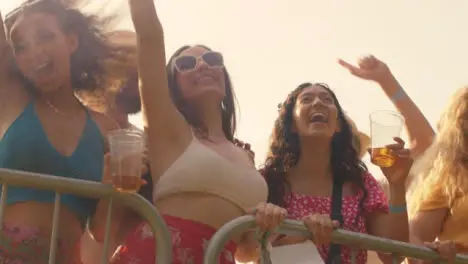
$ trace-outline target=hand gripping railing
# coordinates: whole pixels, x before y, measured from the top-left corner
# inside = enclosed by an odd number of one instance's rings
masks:
[[[30,188],[55,191],[55,199],[51,240],[49,255],[49,264],[55,264],[55,255],[57,248],[57,241],[60,205],[60,194],[64,193],[99,199],[110,198],[109,208],[106,223],[105,239],[104,242],[103,264],[107,264],[109,235],[112,206],[114,198],[118,202],[133,209],[139,214],[145,218],[152,229],[155,239],[156,263],[161,264],[168,264],[172,263],[172,257],[171,236],[164,221],[155,209],[153,205],[137,194],[123,193],[117,192],[110,186],[99,183],[34,173],[5,169],[0,169],[0,184],[2,184],[2,192],[0,200],[0,227],[3,223],[3,216],[8,189],[8,185]]]
[[[352,263],[355,263],[356,249],[360,248],[373,251],[392,254],[393,259],[392,263],[397,263],[398,257],[405,257],[435,262],[444,262],[437,253],[429,249],[411,244],[354,232],[338,229],[332,233],[332,242],[339,244],[346,245],[352,248]],[[247,230],[255,227],[255,219],[251,216],[243,216],[229,222],[220,228],[213,236],[209,243],[205,253],[204,264],[216,264],[219,258],[220,253],[224,246],[230,238]],[[313,236],[307,229],[302,222],[290,220],[286,220],[281,226],[278,231],[279,233],[297,236],[308,237]],[[464,255],[457,255],[454,264],[468,264],[468,256]],[[259,263],[268,263],[265,259]]]

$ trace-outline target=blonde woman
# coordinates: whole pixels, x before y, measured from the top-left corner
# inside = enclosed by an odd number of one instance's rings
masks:
[[[468,230],[466,226],[468,219],[468,197],[465,193],[468,189],[467,145],[468,135],[468,86],[456,93],[439,121],[437,138],[420,162],[422,170],[421,175],[423,182],[418,186],[412,199],[410,226],[411,243],[424,244],[436,250],[445,258],[453,258],[456,253],[468,253]]]

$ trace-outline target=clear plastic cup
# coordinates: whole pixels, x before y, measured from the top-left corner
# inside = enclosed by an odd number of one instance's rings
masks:
[[[110,151],[110,171],[114,188],[119,191],[126,192],[136,192],[140,189],[141,185],[142,163],[145,146],[145,142],[143,133],[139,131],[130,129],[118,129],[120,130],[111,131],[108,135],[108,139]]]
[[[377,111],[370,114],[371,138],[371,162],[377,166],[385,168],[393,166],[395,162],[395,156],[391,152],[386,146],[391,144],[395,144],[394,138],[400,136],[404,121],[403,117],[399,113],[392,111],[383,111]]]

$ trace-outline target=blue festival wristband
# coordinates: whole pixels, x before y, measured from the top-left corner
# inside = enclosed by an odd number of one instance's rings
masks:
[[[395,103],[401,99],[406,98],[407,96],[406,92],[401,88],[399,90],[390,97],[390,100],[394,103]]]
[[[407,212],[407,205],[405,204],[403,205],[396,206],[390,205],[389,206],[389,212],[393,214],[396,214],[403,213]]]

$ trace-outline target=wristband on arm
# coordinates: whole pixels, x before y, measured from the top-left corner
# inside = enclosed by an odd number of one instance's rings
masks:
[[[399,90],[393,94],[390,98],[390,100],[394,103],[395,103],[400,100],[407,97],[407,95],[405,91],[401,88],[399,88]]]
[[[405,204],[403,205],[389,205],[389,213],[394,214],[404,213],[407,212],[407,205]]]

